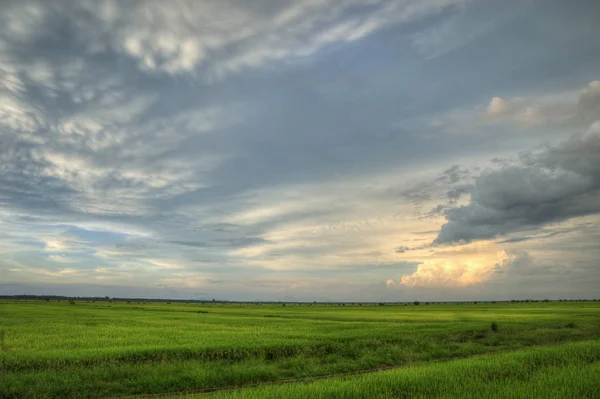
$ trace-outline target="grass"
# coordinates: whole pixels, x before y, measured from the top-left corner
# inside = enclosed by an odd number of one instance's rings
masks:
[[[160,393],[249,384],[350,372],[385,366],[410,366],[544,345],[549,345],[600,338],[600,302],[541,303],[453,304],[361,306],[301,305],[197,304],[78,302],[74,305],[64,302],[0,301],[0,331],[5,332],[0,356],[0,398],[78,398]]]
[[[219,392],[209,397],[225,399],[284,398],[465,398],[600,398],[600,340],[565,344],[556,347],[528,349],[505,353],[404,368],[341,379],[322,380],[306,384],[299,383],[275,385],[231,391]]]

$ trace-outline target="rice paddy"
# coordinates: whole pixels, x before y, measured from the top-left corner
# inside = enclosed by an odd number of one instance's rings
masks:
[[[546,348],[530,348],[512,352],[417,366],[411,366],[378,373],[373,373],[345,379],[330,379],[307,384],[285,384],[218,393],[210,397],[236,399],[281,398],[464,398],[600,398],[600,340],[584,342],[572,343]]]
[[[492,397],[478,392],[500,392],[502,397],[556,397],[547,394],[569,394],[561,397],[598,397],[599,376],[600,342],[600,302],[485,303],[473,304],[343,304],[212,304],[93,302],[2,301],[0,305],[0,398],[89,398],[157,394],[173,397],[198,390],[241,387],[213,393],[218,397],[461,397]],[[329,376],[388,367],[398,367],[387,371],[301,383],[276,384],[278,381]]]

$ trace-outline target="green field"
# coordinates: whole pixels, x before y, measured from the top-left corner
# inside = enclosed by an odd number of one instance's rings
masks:
[[[448,396],[482,397],[478,382],[485,382],[484,392],[503,392],[504,397],[545,397],[554,393],[558,397],[598,397],[600,356],[600,302],[501,303],[477,304],[353,306],[323,305],[131,303],[0,301],[0,398],[57,398],[116,397],[130,395],[163,393],[171,396],[199,389],[265,384],[261,387],[219,392],[215,396],[254,397],[390,397]],[[340,374],[396,365],[395,370],[305,383],[273,384],[278,381]]]
[[[218,393],[211,397],[236,399],[265,398],[427,398],[435,397],[456,398],[600,398],[600,340],[566,344],[547,348],[532,348],[511,352],[425,365],[408,367],[343,379],[335,378],[307,384],[285,384]]]

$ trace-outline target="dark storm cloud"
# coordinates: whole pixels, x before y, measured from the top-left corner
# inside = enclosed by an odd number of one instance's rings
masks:
[[[553,222],[563,221],[575,217],[600,213],[600,131],[593,130],[597,126],[592,126],[591,131],[584,135],[577,135],[556,146],[548,146],[536,151],[523,154],[518,165],[507,166],[484,173],[476,179],[469,204],[451,209],[446,212],[447,222],[443,227],[433,244],[444,244],[470,241],[480,239],[488,239]]]

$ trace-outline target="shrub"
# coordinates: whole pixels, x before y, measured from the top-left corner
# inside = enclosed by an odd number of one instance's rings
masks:
[[[498,331],[498,324],[496,322],[492,322],[491,325],[491,331],[496,332]]]
[[[76,302],[72,299],[69,299],[68,302],[70,305],[74,305],[75,303]]]
[[[566,324],[565,327],[568,328],[576,328],[576,324],[574,322],[570,322]]]
[[[413,303],[414,305],[418,305],[421,303],[418,301],[414,301]]]

